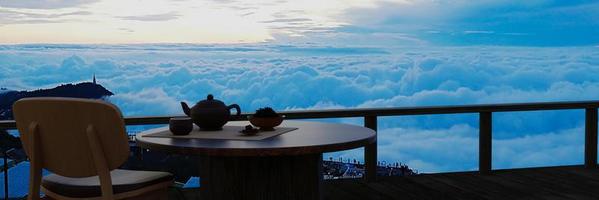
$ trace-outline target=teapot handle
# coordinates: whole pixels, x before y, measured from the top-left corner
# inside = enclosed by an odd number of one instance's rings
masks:
[[[233,108],[237,109],[236,110],[236,114],[233,116],[238,117],[242,116],[241,115],[241,113],[240,106],[236,104],[232,104],[228,106],[227,107],[228,111],[229,110]]]

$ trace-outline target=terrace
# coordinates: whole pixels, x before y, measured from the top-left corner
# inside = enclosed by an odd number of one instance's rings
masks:
[[[596,199],[599,195],[594,191],[599,185],[599,174],[597,170],[597,149],[598,115],[599,101],[582,101],[578,102],[551,102],[450,106],[414,107],[363,109],[296,111],[282,112],[289,119],[313,119],[359,117],[364,118],[364,127],[377,131],[377,117],[392,116],[460,114],[465,113],[477,113],[479,117],[479,161],[478,172],[467,172],[424,174],[401,177],[377,177],[377,142],[371,143],[365,146],[364,161],[364,179],[325,180],[322,186],[322,198],[327,199],[504,199],[508,198],[513,199]],[[492,135],[493,113],[506,112],[553,110],[575,110],[577,109],[585,110],[585,126],[584,165],[576,166],[550,166],[539,168],[494,170],[492,163]],[[146,116],[144,117],[127,117],[125,121],[127,125],[150,125],[167,124],[172,116]],[[195,199],[197,190],[184,190],[183,194],[171,194],[170,199]],[[15,129],[16,125],[14,121],[0,121],[0,129]],[[248,114],[243,114],[237,120],[247,119]]]

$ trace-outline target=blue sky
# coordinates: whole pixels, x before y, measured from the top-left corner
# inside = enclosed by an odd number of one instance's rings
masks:
[[[213,1],[209,0],[199,1],[134,0],[128,1],[104,0],[3,0],[0,4],[0,30],[3,34],[0,43],[211,43],[247,43],[266,42],[287,44],[292,43],[312,43],[328,45],[492,45],[515,46],[576,46],[599,45],[599,2],[587,0],[558,1],[554,0],[483,0],[477,1],[455,0],[360,0],[342,1],[338,0],[320,1]]]
[[[599,44],[599,1],[575,1],[538,0],[528,1],[503,0],[462,1],[456,0],[441,0],[439,1],[412,1],[408,4],[381,3],[377,8],[363,9],[357,9],[347,12],[347,16],[353,23],[337,28],[336,31],[353,35],[367,35],[370,40],[378,40],[384,38],[390,40],[398,34],[404,34],[406,44],[410,42],[449,45],[503,45],[526,46],[561,46],[594,45]]]

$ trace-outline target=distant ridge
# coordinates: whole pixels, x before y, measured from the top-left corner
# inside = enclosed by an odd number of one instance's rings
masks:
[[[105,88],[101,85],[91,82],[81,82],[83,83],[71,84],[65,84],[49,89],[40,89],[32,91],[12,91],[0,92],[0,120],[8,120],[13,118],[12,111],[12,105],[17,101],[23,98],[34,97],[68,97],[77,98],[98,99],[102,99],[108,96],[114,95],[113,93]]]

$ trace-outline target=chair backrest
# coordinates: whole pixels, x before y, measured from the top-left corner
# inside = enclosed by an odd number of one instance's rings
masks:
[[[38,124],[36,142],[40,155],[36,157],[43,168],[60,175],[68,177],[86,177],[98,175],[92,156],[92,152],[86,131],[89,126],[93,126],[100,147],[105,155],[106,162],[109,170],[115,169],[121,165],[127,160],[129,153],[128,139],[122,114],[116,106],[99,100],[93,100],[69,98],[27,98],[17,101],[13,106],[13,110],[22,143],[27,154],[29,155],[31,133],[29,127],[33,122]]]

